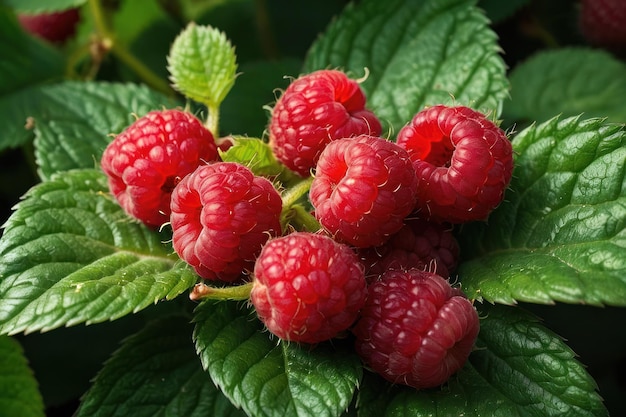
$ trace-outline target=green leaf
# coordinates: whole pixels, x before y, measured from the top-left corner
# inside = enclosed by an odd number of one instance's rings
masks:
[[[504,102],[503,116],[511,122],[520,122],[526,124],[533,122],[543,122],[557,115],[568,116],[576,116],[584,112],[584,117],[606,117],[609,121],[622,123],[626,121],[626,106],[622,98],[626,95],[626,64],[605,51],[579,48],[563,48],[555,50],[541,51],[513,69],[510,75],[511,89],[511,99]]]
[[[513,145],[517,155],[514,175],[504,201],[490,217],[488,224],[467,225],[461,236],[463,254],[474,259],[461,265],[458,271],[465,291],[470,297],[494,302],[511,304],[520,301],[540,303],[560,302],[626,306],[626,173],[626,132],[622,125],[609,124],[600,119],[555,118],[547,122],[527,128],[514,138]]]
[[[32,14],[60,11],[80,6],[88,1],[86,0],[48,0],[44,1],[38,0],[2,0],[3,5],[11,7],[14,11]]]
[[[388,123],[395,133],[426,105],[445,104],[467,105],[482,111],[498,114],[502,99],[508,95],[508,82],[505,75],[505,65],[500,56],[496,35],[489,27],[487,19],[471,0],[392,0],[385,2],[366,0],[348,6],[311,48],[305,63],[306,72],[324,68],[339,67],[360,78],[368,68],[367,77],[361,84],[368,97],[368,105],[384,123]]]
[[[21,27],[14,15],[5,9],[0,8],[0,55],[2,59],[0,67],[0,95],[18,91],[22,88],[35,83],[51,80],[61,79],[64,71],[64,58],[60,52],[48,44],[26,34]]]
[[[254,312],[235,302],[204,302],[196,308],[194,339],[202,362],[214,381],[234,404],[240,407],[249,415],[257,417],[264,416],[313,416],[318,417],[339,416],[348,408],[361,375],[361,364],[351,349],[338,341],[335,346],[319,345],[313,349],[272,339],[258,320],[254,319]]]
[[[254,138],[235,136],[231,140],[235,143],[226,151],[221,153],[222,160],[226,162],[236,162],[248,166],[256,175],[270,177],[278,176],[282,174],[288,174],[288,169],[274,157],[271,149],[267,143],[258,138]]]
[[[32,114],[35,126],[35,153],[41,177],[45,179],[60,171],[81,168],[92,168],[98,165],[102,153],[114,135],[119,133],[137,118],[152,110],[175,107],[175,101],[144,86],[137,85],[100,82],[65,82],[50,86],[42,87],[38,96],[37,107]]]
[[[96,377],[92,386],[82,399],[75,417],[90,416],[96,417],[131,416],[135,417],[178,416],[194,417],[207,416],[244,416],[243,412],[235,408],[214,385],[209,376],[203,369],[195,352],[191,336],[193,327],[185,317],[171,317],[152,322],[138,333],[128,338],[106,363]]]
[[[486,415],[507,417],[538,416],[546,417],[554,416],[596,417],[609,415],[596,390],[596,384],[581,364],[574,359],[575,355],[559,337],[541,325],[535,317],[518,308],[499,306],[489,308],[485,306],[481,321],[481,330],[474,351],[465,367],[440,388],[418,391],[406,387],[386,385],[379,378],[368,376],[364,381],[358,404],[360,417],[403,416],[425,417],[435,415],[477,417]]]
[[[7,336],[0,336],[0,415],[5,416],[36,417],[41,417],[45,416],[43,402],[38,389],[37,383],[28,364],[21,347],[17,341]]]
[[[235,82],[237,67],[236,57],[234,49],[224,33],[211,26],[199,26],[191,22],[180,34],[172,45],[167,60],[174,87],[187,97],[205,105],[210,108],[217,108],[225,98]]]
[[[169,300],[184,292],[195,283],[196,275],[178,259],[170,248],[163,244],[159,234],[131,220],[109,194],[105,175],[95,170],[79,170],[65,172],[31,189],[6,223],[4,234],[0,240],[0,333],[14,334],[20,332],[47,331],[57,327],[112,320],[143,309],[162,300]]]

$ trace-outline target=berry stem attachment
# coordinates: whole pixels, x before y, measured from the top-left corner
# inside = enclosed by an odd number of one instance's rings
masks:
[[[201,283],[196,284],[190,293],[189,298],[193,301],[207,300],[207,299],[224,301],[225,300],[232,300],[239,301],[248,300],[249,298],[252,287],[252,282],[236,286],[224,287],[214,287]]]
[[[307,194],[313,181],[313,177],[308,177],[296,183],[282,193],[282,209],[280,217],[281,229],[286,230],[287,225],[291,224],[299,230],[304,230],[313,232],[318,231],[321,227],[315,218],[300,204],[296,204],[300,198]]]
[[[282,195],[283,210],[288,209],[292,206],[303,196],[308,192],[313,181],[313,177],[311,176],[300,181],[285,191]]]

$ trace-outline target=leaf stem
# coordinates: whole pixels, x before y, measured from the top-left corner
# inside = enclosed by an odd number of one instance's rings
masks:
[[[205,123],[205,127],[213,134],[214,138],[219,138],[219,111],[220,113],[219,105],[213,105],[205,103],[208,112],[207,117]]]
[[[101,46],[100,50],[106,52],[110,51],[112,53],[132,70],[149,86],[170,96],[175,94],[169,83],[155,73],[134,55],[122,44],[116,40],[114,34],[109,26],[100,0],[89,0],[89,6],[98,37],[98,42]]]
[[[249,299],[253,283],[249,282],[241,285],[226,287],[214,287],[201,283],[196,284],[192,290],[189,296],[191,300],[196,301],[211,299],[214,300],[231,300],[240,301]]]

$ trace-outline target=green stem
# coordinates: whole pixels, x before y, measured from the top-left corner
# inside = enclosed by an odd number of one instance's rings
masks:
[[[283,210],[288,209],[310,190],[311,183],[314,181],[312,176],[302,180],[298,182],[288,189],[282,194]]]
[[[205,103],[206,105],[208,114],[205,123],[205,127],[212,133],[215,138],[219,138],[219,114],[220,108],[219,110],[219,105],[210,105]]]
[[[100,0],[89,0],[89,6],[96,30],[103,50],[110,51],[119,59],[135,72],[147,85],[170,96],[175,93],[168,82],[160,77],[138,59],[123,45],[116,41],[114,35],[109,26]]]
[[[294,205],[291,209],[289,221],[290,224],[298,230],[311,232],[314,233],[321,229],[321,225],[317,220],[306,208],[301,205]]]
[[[253,283],[248,281],[248,283],[236,286],[226,287],[212,287],[202,283],[196,284],[190,294],[190,299],[196,301],[212,299],[213,300],[234,300],[241,301],[249,299]]]

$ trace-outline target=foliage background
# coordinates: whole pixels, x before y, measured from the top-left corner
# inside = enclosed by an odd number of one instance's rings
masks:
[[[228,1],[168,0],[108,1],[102,2],[111,10],[115,10],[114,27],[116,35],[128,46],[128,50],[162,79],[168,78],[166,58],[170,45],[189,20],[214,25],[227,33],[236,48],[240,72],[256,76],[241,76],[223,105],[221,128],[223,132],[238,131],[241,125],[252,127],[250,131],[260,135],[265,126],[267,113],[261,108],[274,100],[274,89],[287,84],[282,75],[294,75],[300,72],[309,47],[348,3],[347,1],[232,0]],[[516,126],[517,131],[531,121],[545,121],[557,114],[576,115],[584,110],[586,116],[608,116],[612,121],[626,122],[626,104],[623,100],[626,72],[619,58],[607,59],[601,50],[595,61],[576,62],[576,57],[555,57],[555,76],[545,72],[543,78],[529,79],[524,72],[538,53],[558,51],[567,55],[572,47],[587,46],[577,27],[578,2],[574,0],[534,1],[514,1],[482,0],[477,3],[485,9],[499,40],[512,83],[511,100],[503,108],[503,127]],[[122,340],[142,328],[147,320],[189,308],[184,299],[155,306],[113,322],[57,329],[53,332],[16,336],[37,378],[49,416],[71,415],[77,406],[79,397],[90,387],[90,381]],[[595,379],[612,415],[626,415],[623,397],[626,391],[626,333],[622,331],[626,318],[626,309],[614,307],[592,307],[563,304],[557,307],[529,304],[523,306],[543,318],[545,325],[563,337]],[[28,188],[40,181],[33,159],[32,144],[5,147],[0,154],[0,219],[7,219],[13,207]],[[99,80],[143,82],[139,73],[111,54],[104,56],[95,78]],[[56,54],[71,58],[89,36],[94,23],[87,20],[82,23],[77,40],[57,51],[43,50],[56,63]],[[52,81],[71,76],[64,72],[64,68],[52,66],[33,70],[40,81]],[[2,41],[0,61],[10,60],[21,53]],[[16,124],[10,120],[12,110],[4,101],[0,107],[7,130]],[[567,99],[564,92],[573,89],[586,98],[582,104]],[[0,90],[3,94],[16,87],[5,80]],[[7,8],[28,3],[5,0]],[[32,79],[15,79],[15,83],[28,84]],[[572,82],[574,76],[581,77],[582,81]]]

